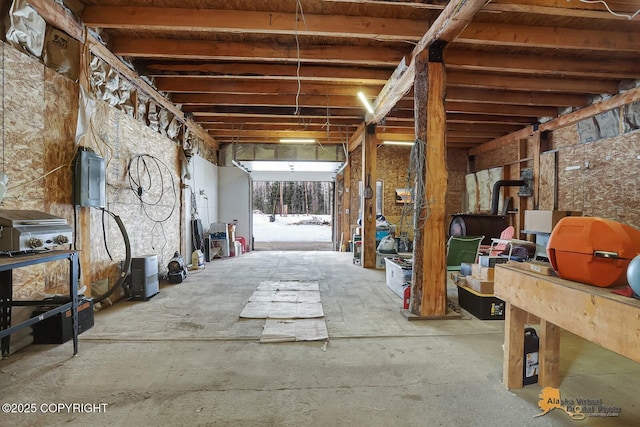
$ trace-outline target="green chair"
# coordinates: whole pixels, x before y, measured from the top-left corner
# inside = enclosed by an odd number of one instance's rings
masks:
[[[457,237],[451,236],[447,243],[447,271],[459,271],[462,263],[475,263],[479,254],[480,244],[484,238],[484,236],[474,237]]]

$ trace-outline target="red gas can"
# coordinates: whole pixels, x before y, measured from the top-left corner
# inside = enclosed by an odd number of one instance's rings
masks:
[[[404,295],[403,300],[404,301],[403,306],[404,309],[409,309],[410,303],[410,299],[411,287],[408,283],[406,286],[405,284],[403,295]]]

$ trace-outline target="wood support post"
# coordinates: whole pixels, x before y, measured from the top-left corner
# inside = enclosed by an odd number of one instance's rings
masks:
[[[376,168],[377,146],[377,139],[375,133],[375,125],[368,125],[365,134],[364,142],[362,146],[362,178],[363,188],[361,205],[362,209],[362,266],[365,268],[375,268],[376,264],[376,186],[377,172]]]
[[[341,229],[344,237],[344,243],[348,245],[348,241],[352,238],[351,233],[350,211],[351,183],[351,166],[347,158],[347,164],[343,170],[343,183],[342,206],[342,210],[341,214],[342,220],[342,225]]]
[[[532,137],[533,143],[532,155],[533,159],[533,209],[539,209],[539,197],[540,175],[540,163],[541,143],[541,139],[540,132],[535,132]]]
[[[446,143],[445,139],[446,117],[444,104],[445,92],[445,71],[442,59],[442,51],[444,44],[435,42],[429,49],[422,52],[416,59],[416,71],[414,89],[415,133],[419,144],[425,144],[420,181],[424,184],[424,188],[416,188],[416,206],[417,230],[414,241],[414,260],[411,309],[412,314],[422,316],[444,316],[446,312],[446,234],[445,225],[447,184],[448,174],[446,164]]]

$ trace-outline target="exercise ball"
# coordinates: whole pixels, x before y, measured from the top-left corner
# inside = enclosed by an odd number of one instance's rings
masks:
[[[640,296],[640,254],[632,259],[628,266],[627,271],[627,279],[629,284],[633,290],[636,295]]]

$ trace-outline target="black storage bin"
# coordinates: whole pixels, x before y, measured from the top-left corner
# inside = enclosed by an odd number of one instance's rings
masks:
[[[57,314],[33,325],[33,344],[61,344],[72,339],[73,337],[71,310]],[[87,298],[81,298],[78,303],[78,332],[81,333],[91,328],[94,324],[94,320],[93,299]],[[40,309],[33,312],[32,317],[42,314],[51,308],[41,307]]]
[[[492,295],[480,294],[465,286],[458,286],[458,302],[461,307],[476,317],[482,320],[500,320],[504,319],[505,305],[504,301],[501,300]]]

